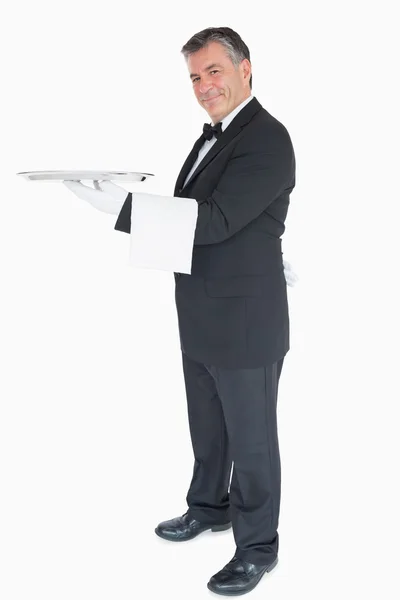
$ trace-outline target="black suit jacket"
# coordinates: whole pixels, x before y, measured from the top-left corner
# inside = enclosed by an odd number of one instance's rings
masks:
[[[197,199],[198,205],[198,217],[195,234],[191,275],[175,273],[175,295],[182,351],[195,360],[212,365],[229,368],[253,368],[272,363],[284,356],[289,349],[289,321],[287,291],[282,262],[281,237],[284,231],[290,193],[295,185],[295,158],[292,143],[286,128],[263,108],[254,97],[235,117],[202,160],[184,187],[184,181],[195,161],[204,140],[202,135],[195,143],[179,174],[173,195]],[[132,196],[130,192],[116,221],[115,229],[129,233]]]

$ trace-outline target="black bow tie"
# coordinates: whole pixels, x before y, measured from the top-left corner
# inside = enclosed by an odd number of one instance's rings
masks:
[[[205,123],[203,127],[203,134],[206,139],[207,140],[211,140],[214,135],[217,139],[221,134],[222,136],[222,122],[218,122],[215,126],[211,126],[209,123]]]

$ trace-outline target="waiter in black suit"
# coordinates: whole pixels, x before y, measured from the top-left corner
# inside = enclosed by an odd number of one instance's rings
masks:
[[[278,384],[284,358],[289,349],[289,324],[287,292],[282,259],[281,242],[291,192],[295,184],[295,157],[290,137],[285,127],[262,107],[252,93],[252,78],[249,49],[232,28],[207,28],[195,35],[182,47],[197,100],[211,118],[186,160],[178,177],[173,195],[196,199],[198,203],[198,218],[195,233],[191,275],[175,273],[176,300],[191,437],[194,455],[194,470],[187,496],[188,509],[185,514],[159,524],[155,533],[170,541],[187,541],[205,530],[218,531],[233,527],[236,549],[233,559],[209,580],[208,589],[225,596],[248,592],[256,586],[263,575],[278,563],[278,525],[281,480],[276,411]],[[129,233],[132,196],[130,192],[116,221],[115,229]]]

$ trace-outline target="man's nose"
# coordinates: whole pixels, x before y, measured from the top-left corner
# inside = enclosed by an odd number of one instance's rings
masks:
[[[199,92],[202,94],[206,94],[212,87],[212,82],[210,79],[204,78],[206,79],[202,79],[199,85]]]

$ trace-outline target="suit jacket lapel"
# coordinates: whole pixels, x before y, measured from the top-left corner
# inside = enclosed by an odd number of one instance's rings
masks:
[[[185,180],[197,157],[199,151],[203,144],[205,139],[203,135],[201,135],[194,145],[185,162],[182,167],[177,179],[175,186],[174,195],[178,195],[182,188]]]
[[[214,144],[197,167],[188,181],[186,185],[190,183],[213,159],[241,130],[254,116],[262,107],[255,97],[235,116],[235,117]],[[196,142],[191,152],[185,162],[179,175],[175,188],[175,195],[181,192],[184,187],[184,182],[204,141],[204,137],[202,135]]]

